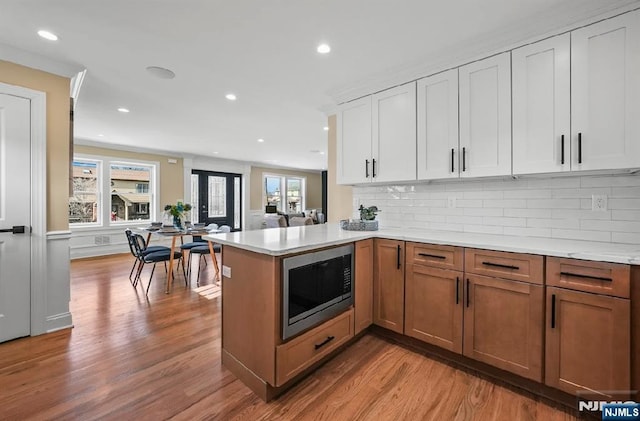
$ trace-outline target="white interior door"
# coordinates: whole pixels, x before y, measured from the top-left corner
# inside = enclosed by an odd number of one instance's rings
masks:
[[[31,205],[30,200],[31,185],[30,172],[30,99],[0,93],[0,230],[10,230],[15,226],[24,226],[24,233],[0,232],[0,342],[28,335],[30,334],[30,259],[31,249],[30,226]]]

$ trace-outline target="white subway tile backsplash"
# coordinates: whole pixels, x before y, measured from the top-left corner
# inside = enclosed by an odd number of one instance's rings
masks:
[[[619,175],[564,175],[555,177],[543,176],[481,180],[448,180],[389,186],[357,186],[353,188],[353,196],[365,205],[376,205],[383,211],[378,215],[383,227],[410,227],[418,229],[427,229],[551,238],[559,238],[640,244],[640,175]],[[608,211],[591,211],[592,195],[606,195],[608,199]],[[452,204],[451,198],[457,199]]]

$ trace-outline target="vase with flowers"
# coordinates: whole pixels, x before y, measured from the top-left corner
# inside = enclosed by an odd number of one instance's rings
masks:
[[[173,223],[174,227],[181,230],[182,228],[182,220],[184,217],[185,213],[191,211],[192,208],[190,204],[186,204],[179,201],[174,205],[167,205],[163,208],[165,212],[173,217]]]

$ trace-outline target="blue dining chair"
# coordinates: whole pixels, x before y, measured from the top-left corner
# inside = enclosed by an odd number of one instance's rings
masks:
[[[131,270],[129,276],[130,281],[134,287],[137,283],[132,279],[133,273],[140,261],[139,257],[136,253],[136,249],[134,243],[133,234],[130,229],[126,229],[125,232],[130,251],[134,258],[134,262]],[[141,251],[142,255],[160,251],[169,253],[170,248],[165,246],[149,246]]]
[[[159,251],[144,253],[147,248],[145,239],[139,234],[132,233],[134,249],[139,261],[138,268],[134,282],[134,287],[141,279],[141,275],[144,265],[148,263],[153,263],[153,266],[146,289],[146,295],[148,295],[149,288],[152,280],[156,265],[159,262],[165,262],[165,263],[171,259],[171,250],[163,251]],[[182,258],[182,253],[179,251],[173,251],[173,258],[178,260],[178,268]],[[182,264],[183,270],[183,274],[185,278],[185,285],[187,285],[186,275],[184,271],[184,263]]]

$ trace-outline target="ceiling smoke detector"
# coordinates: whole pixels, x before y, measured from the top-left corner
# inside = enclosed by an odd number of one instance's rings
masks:
[[[145,68],[150,74],[158,78],[163,79],[174,79],[176,74],[172,71],[168,69],[162,67],[156,66],[149,66]]]

